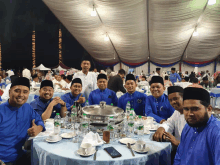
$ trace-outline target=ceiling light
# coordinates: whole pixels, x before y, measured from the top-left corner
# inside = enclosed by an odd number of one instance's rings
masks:
[[[212,5],[216,4],[216,0],[209,0],[208,3],[208,5]]]
[[[198,32],[196,31],[194,31],[193,36],[198,36]]]
[[[96,16],[97,15],[93,4],[93,11],[91,11],[91,16]]]
[[[106,35],[104,39],[105,41],[109,41],[109,37],[107,36],[107,32]]]

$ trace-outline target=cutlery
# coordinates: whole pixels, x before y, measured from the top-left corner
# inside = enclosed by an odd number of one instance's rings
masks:
[[[129,142],[127,145],[130,150],[132,154],[132,156],[135,156],[132,149],[131,148],[131,144]]]
[[[96,160],[96,156],[98,149],[97,145],[96,147],[96,151],[94,155],[94,160]]]

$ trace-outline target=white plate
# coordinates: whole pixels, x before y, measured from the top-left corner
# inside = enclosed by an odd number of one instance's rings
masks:
[[[46,119],[46,122],[54,122],[54,119]]]
[[[123,144],[129,144],[127,143],[133,144],[137,141],[136,140],[129,138],[122,138],[124,139],[120,139],[119,142]]]
[[[59,137],[59,139],[55,140],[51,140],[48,138],[46,138],[46,141],[50,143],[60,142],[59,141],[63,138]]]
[[[60,135],[62,138],[66,138],[66,139],[75,137],[77,135],[75,133],[71,132],[67,133],[64,133]]]
[[[149,147],[145,147],[145,149],[143,150],[138,150],[136,147],[136,145],[132,145],[131,147],[135,152],[140,153],[145,153],[149,151]]]
[[[93,148],[91,152],[92,153],[88,153],[85,155],[83,154],[81,148],[78,150],[77,149],[77,154],[79,154],[81,156],[87,157],[93,155],[96,151],[94,147]]]
[[[144,131],[144,134],[148,134],[147,135],[152,133],[149,131]]]

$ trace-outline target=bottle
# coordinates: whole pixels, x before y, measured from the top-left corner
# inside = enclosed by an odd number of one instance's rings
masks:
[[[85,104],[85,106],[89,106],[89,104],[88,99]]]
[[[209,92],[209,86],[208,84],[207,89]]]
[[[76,106],[72,106],[71,113],[71,122],[72,128],[76,129],[75,128],[75,125],[77,117],[77,111]]]
[[[112,102],[111,105],[112,106],[114,106]]]
[[[81,130],[84,135],[88,133],[89,121],[86,116],[86,114],[83,114],[83,116],[81,120]]]
[[[115,124],[113,117],[109,117],[107,129],[110,131],[110,140],[111,138],[114,142],[114,130],[115,132],[114,128]]]
[[[128,137],[133,137],[134,135],[134,119],[133,114],[130,114],[128,120]]]
[[[130,101],[128,101],[126,105],[126,113],[128,117],[130,114],[131,104],[130,106]]]
[[[139,138],[140,140],[144,134],[144,126],[142,118],[143,117],[139,115],[138,117],[137,124],[137,131]]]
[[[132,114],[135,120],[136,114],[133,108],[130,110],[130,114]]]
[[[55,134],[59,134],[60,132],[61,122],[61,118],[59,113],[56,113],[56,115],[54,119],[54,132]]]

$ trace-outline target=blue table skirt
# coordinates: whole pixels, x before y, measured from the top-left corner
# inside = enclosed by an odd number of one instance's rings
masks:
[[[59,142],[55,143],[47,143],[45,140],[46,137],[37,137],[33,140],[32,149],[32,165],[37,165],[38,163],[41,165],[99,165],[127,165],[125,164],[134,165],[146,165],[144,164],[153,165],[167,165],[171,164],[171,143],[167,142],[162,142],[164,143],[159,142],[151,141],[149,135],[145,135],[144,140],[150,148],[149,152],[145,154],[141,154],[135,153],[135,157],[132,156],[130,150],[126,146],[121,144],[117,142],[102,145],[97,153],[97,157],[96,161],[93,160],[93,156],[87,157],[82,157],[76,153],[80,144],[76,143],[72,143],[72,139],[63,139]],[[122,154],[122,157],[118,158],[112,158],[102,149],[112,146]]]

